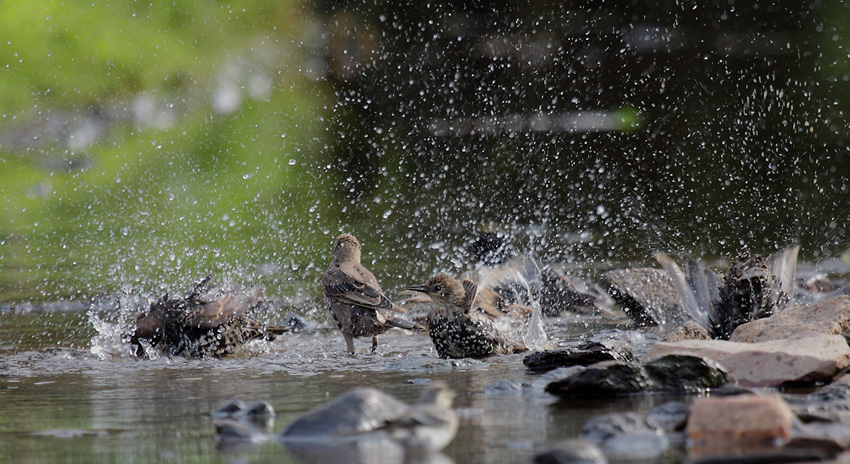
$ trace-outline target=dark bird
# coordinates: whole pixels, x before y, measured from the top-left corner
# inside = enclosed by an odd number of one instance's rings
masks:
[[[728,339],[737,326],[750,321],[770,316],[791,306],[794,298],[794,277],[799,246],[789,246],[765,258],[760,255],[741,254],[725,275],[718,275],[703,264],[688,257],[683,258],[683,271],[667,254],[659,253],[655,257],[672,278],[687,311],[692,319],[708,331],[713,338]]]
[[[273,340],[277,335],[291,331],[291,326],[273,326],[262,324],[249,315],[258,303],[258,293],[236,295],[229,293],[211,299],[203,294],[208,293],[211,276],[207,276],[193,287],[183,298],[171,298],[167,295],[152,303],[148,312],[137,319],[135,330],[130,339],[137,357],[145,354],[145,344],[168,354],[197,358],[223,357],[234,352],[246,342],[256,339]]]
[[[480,312],[472,309],[477,295],[477,286],[473,281],[466,279],[461,283],[446,274],[437,274],[425,284],[410,286],[408,290],[422,292],[430,296],[435,303],[435,307],[427,317],[430,337],[439,355],[444,358],[481,358],[497,354],[506,354],[527,351],[527,347],[522,343],[512,341],[507,338]]]
[[[405,313],[403,309],[393,304],[383,293],[374,275],[361,264],[361,246],[353,235],[343,234],[336,239],[331,263],[322,279],[323,290],[333,319],[342,332],[349,355],[355,353],[353,337],[372,336],[371,352],[375,353],[378,342],[378,336],[393,327],[424,330],[420,325],[397,316],[392,312]]]

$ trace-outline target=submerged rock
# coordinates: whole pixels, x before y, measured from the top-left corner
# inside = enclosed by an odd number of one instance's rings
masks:
[[[562,367],[581,366],[588,366],[599,362],[612,360],[627,361],[632,359],[631,352],[627,343],[613,341],[605,343],[590,341],[577,346],[556,350],[537,352],[530,354],[522,360],[527,370],[534,372],[544,372]]]
[[[532,461],[533,464],[607,464],[608,461],[605,455],[599,447],[588,441],[580,439],[570,439],[559,443],[546,450],[535,455]]]
[[[726,370],[733,381],[744,387],[773,387],[788,383],[813,383],[829,381],[839,372],[850,365],[850,348],[842,336],[812,335],[785,340],[777,340],[758,343],[740,343],[721,340],[689,340],[672,343],[663,342],[655,343],[645,358],[651,360],[675,354],[703,357],[717,362]]]
[[[652,268],[616,270],[603,273],[600,277],[599,283],[612,297],[621,308],[639,325],[650,326],[683,322],[685,318],[679,296],[671,278],[664,270]]]
[[[606,455],[614,459],[653,459],[663,454],[669,446],[670,442],[659,425],[653,422],[648,416],[633,412],[600,415],[585,422],[579,437],[599,445]]]
[[[612,396],[652,391],[699,391],[723,386],[728,380],[728,376],[719,365],[709,360],[693,356],[670,356],[657,359],[645,365],[619,361],[608,361],[595,364],[561,379],[549,383],[546,388],[546,392],[562,397],[589,397]]]
[[[646,415],[648,419],[668,432],[680,432],[684,430],[686,425],[689,408],[685,403],[677,401],[671,401],[655,407],[647,411]]]
[[[754,321],[739,326],[732,334],[730,341],[753,343],[774,340],[783,340],[797,335],[804,332],[812,332],[830,335],[841,335],[850,340],[850,296],[840,296],[809,306],[796,306],[767,318]]]

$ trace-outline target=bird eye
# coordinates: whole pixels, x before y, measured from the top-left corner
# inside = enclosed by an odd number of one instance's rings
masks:
[[[439,285],[435,287],[434,290],[437,292],[441,291],[441,285],[440,287]]]

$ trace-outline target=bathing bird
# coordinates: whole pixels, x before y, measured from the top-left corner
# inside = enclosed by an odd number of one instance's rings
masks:
[[[472,309],[478,292],[476,284],[471,280],[465,279],[462,283],[443,273],[433,276],[426,284],[409,286],[408,290],[425,293],[431,297],[435,305],[427,317],[429,334],[439,356],[445,358],[482,358],[497,354],[506,354],[527,351],[528,349],[523,343],[510,340],[506,337],[481,313]]]
[[[142,356],[145,352],[145,344],[168,354],[197,358],[220,358],[230,354],[249,341],[256,339],[272,340],[278,335],[291,331],[291,326],[274,326],[261,323],[252,318],[250,314],[259,303],[259,292],[237,294],[229,293],[214,297],[208,296],[211,274],[200,281],[183,298],[171,298],[167,294],[151,304],[148,312],[139,317],[130,340],[135,355]]]
[[[728,271],[722,275],[717,274],[702,263],[688,257],[683,258],[683,270],[667,255],[659,252],[655,257],[672,278],[689,316],[707,331],[714,338],[729,339],[735,328],[741,324],[780,312],[791,306],[794,298],[794,278],[799,245],[787,247],[765,258],[760,255],[751,256],[746,253],[741,253]]]
[[[371,353],[376,353],[379,335],[394,327],[405,329],[424,330],[423,326],[405,319],[393,313],[402,313],[406,311],[392,303],[384,294],[374,275],[361,264],[361,245],[353,235],[342,234],[335,241],[331,263],[322,279],[323,291],[331,314],[343,335],[348,353],[353,355],[355,351],[353,338],[371,336],[372,340]]]

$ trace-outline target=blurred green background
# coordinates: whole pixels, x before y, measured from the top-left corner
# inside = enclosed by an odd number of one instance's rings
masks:
[[[32,0],[0,3],[0,217],[0,302],[82,299],[115,292],[152,296],[182,289],[209,271],[246,284],[265,283],[267,294],[319,296],[317,279],[325,268],[332,240],[341,231],[353,232],[363,241],[365,258],[388,288],[420,280],[435,269],[462,271],[472,263],[459,247],[483,229],[511,232],[521,247],[545,262],[567,262],[586,269],[650,261],[654,250],[685,251],[708,258],[733,254],[742,248],[764,253],[793,241],[802,243],[804,260],[837,256],[848,248],[850,65],[850,9],[847,2],[712,4],[686,8],[674,2],[462,3],[397,4],[390,2],[171,2]]]

